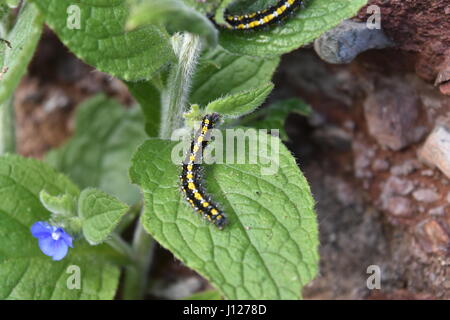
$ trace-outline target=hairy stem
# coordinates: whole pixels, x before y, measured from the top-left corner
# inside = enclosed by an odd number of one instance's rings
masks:
[[[172,38],[172,43],[174,51],[178,58],[178,62],[170,70],[166,86],[162,89],[161,96],[162,105],[159,138],[164,139],[170,139],[173,131],[183,126],[183,114],[186,110],[191,80],[197,64],[198,58],[201,48],[201,41],[198,36],[187,33],[176,34]],[[124,299],[142,299],[145,293],[148,283],[149,269],[152,261],[155,241],[152,238],[144,229],[141,221],[139,221],[134,232],[134,237],[132,246],[134,257],[134,264],[126,268],[124,291]],[[161,78],[153,79],[158,83],[162,88]]]
[[[162,105],[160,134],[160,138],[165,139],[170,139],[173,130],[180,128],[183,124],[183,114],[186,110],[192,76],[195,70],[201,48],[201,41],[199,36],[188,33],[175,34],[172,38],[172,42],[175,53],[178,58],[178,63],[171,69],[166,87],[162,93]]]

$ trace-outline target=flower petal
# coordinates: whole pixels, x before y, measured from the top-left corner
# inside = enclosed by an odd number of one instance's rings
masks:
[[[67,245],[72,248],[73,248],[73,244],[72,243],[73,239],[72,236],[67,233],[63,230],[62,229],[61,238],[66,244]]]
[[[50,236],[52,231],[52,229],[50,225],[47,222],[39,221],[35,223],[34,223],[30,229],[33,236],[33,237],[37,238],[41,238]]]
[[[56,251],[55,244],[56,241],[51,236],[39,238],[39,247],[44,254],[48,256],[52,256],[54,255]]]
[[[52,258],[53,258],[54,261],[58,261],[64,258],[67,254],[68,250],[68,246],[63,239],[59,239],[61,240],[54,241],[54,246],[55,250]]]

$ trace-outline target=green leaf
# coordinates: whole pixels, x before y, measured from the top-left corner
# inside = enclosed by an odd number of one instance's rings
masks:
[[[210,46],[216,46],[218,39],[218,31],[212,22],[204,15],[192,8],[186,5],[182,1],[176,0],[148,0],[133,5],[126,26],[130,30],[150,24],[164,25],[169,32],[173,33],[181,31],[187,31],[200,36],[206,40]]]
[[[314,204],[309,187],[290,152],[282,145],[276,144],[280,149],[278,160],[274,158],[274,164],[279,166],[276,175],[263,175],[261,169],[266,166],[261,164],[262,158],[258,164],[218,164],[207,167],[205,175],[208,191],[227,214],[230,223],[223,230],[219,230],[199,217],[186,202],[179,189],[178,175],[181,167],[171,161],[171,151],[178,143],[162,140],[152,139],[145,142],[138,150],[133,159],[130,174],[132,181],[140,185],[144,194],[145,207],[142,222],[146,230],[162,245],[189,267],[197,271],[207,279],[228,299],[299,299],[301,287],[307,283],[316,275],[318,259],[318,235],[317,224],[313,208]],[[270,143],[260,141],[261,152],[275,152]],[[251,145],[257,144],[256,138],[249,138]],[[268,139],[278,142],[277,138]]]
[[[217,7],[217,5],[223,0],[210,0],[206,1],[190,0],[181,0],[187,5],[195,9],[200,12],[205,14],[211,12],[212,12],[213,9]]]
[[[216,290],[207,290],[209,291],[205,291],[197,293],[196,293],[188,297],[181,299],[184,300],[222,300],[221,297],[220,293]]]
[[[95,245],[99,244],[107,240],[110,235],[114,230],[120,221],[122,217],[128,210],[128,206],[124,204],[115,198],[97,189],[89,188],[82,191],[78,200],[78,205],[79,215],[82,220],[82,228],[84,237],[90,244]]]
[[[206,108],[207,113],[217,112],[224,116],[229,117],[235,118],[249,113],[253,111],[262,104],[273,89],[273,83],[268,83],[261,87],[257,88],[220,98],[208,104]]]
[[[278,57],[266,59],[256,58],[231,54],[219,47],[215,50],[207,52],[203,57],[193,80],[193,84],[189,101],[192,104],[198,104],[204,107],[210,102],[226,95],[235,93],[262,86],[270,82],[274,72],[278,65],[280,60]]]
[[[142,115],[137,107],[129,110],[125,109],[118,103],[101,95],[87,101],[77,109],[75,133],[68,143],[58,149],[51,151],[45,160],[58,170],[66,174],[82,188],[95,187],[115,196],[125,203],[132,204],[140,199],[139,189],[129,183],[128,166],[133,153],[137,147],[146,137]]]
[[[16,23],[10,33],[5,37],[11,47],[6,43],[0,42],[0,46],[4,48],[0,53],[0,62],[3,61],[2,67],[0,69],[0,106],[4,108],[4,105],[12,95],[22,76],[25,74],[27,66],[31,59],[41,34],[43,23],[43,17],[34,5],[29,4],[25,4],[20,13]]]
[[[267,107],[259,110],[237,121],[237,124],[241,126],[243,125],[259,129],[278,129],[280,133],[280,138],[284,141],[288,140],[287,134],[284,128],[287,117],[292,113],[308,116],[311,114],[311,109],[306,103],[301,100],[294,98],[280,101],[271,104]]]
[[[160,128],[161,110],[161,96],[159,90],[153,85],[151,81],[144,81],[140,82],[126,82],[130,92],[139,104],[145,118],[145,130],[149,137],[157,137],[159,133]]]
[[[150,25],[125,33],[125,24],[128,14],[128,8],[125,0],[97,0],[93,1],[53,0],[33,0],[46,15],[46,22],[57,34],[64,44],[80,58],[97,69],[123,79],[133,81],[148,79],[155,73],[175,59],[168,34],[160,27]]]
[[[119,269],[115,262],[117,255],[107,246],[90,247],[84,240],[77,240],[73,242],[74,247],[62,261],[54,261],[40,251],[37,239],[31,236],[30,228],[36,221],[47,221],[50,217],[49,213],[39,201],[39,193],[44,190],[53,195],[66,194],[77,196],[79,192],[78,188],[64,176],[58,173],[43,163],[33,159],[27,159],[17,156],[2,156],[0,160],[0,291],[0,299],[82,299],[113,299],[117,287],[119,276]],[[67,284],[72,282],[70,277],[75,275],[73,269],[79,267],[80,289],[69,289]]]
[[[336,26],[343,20],[354,16],[362,6],[366,4],[368,0],[342,0],[338,1],[326,0],[309,1],[305,9],[301,9],[293,16],[288,18],[284,24],[270,27],[270,29],[251,32],[241,32],[234,30],[222,30],[219,39],[219,43],[226,49],[232,52],[242,54],[265,57],[270,56],[277,56],[294,50],[313,41],[326,31]],[[266,5],[259,9],[269,7],[269,0],[265,0]]]
[[[47,210],[56,215],[69,216],[73,216],[77,214],[77,208],[76,197],[70,194],[66,194],[58,195],[54,196],[49,194],[46,190],[42,190],[39,195],[39,198],[42,204]]]

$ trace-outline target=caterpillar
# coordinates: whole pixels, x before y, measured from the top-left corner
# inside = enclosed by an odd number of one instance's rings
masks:
[[[221,230],[227,223],[227,219],[226,216],[206,193],[202,185],[202,169],[199,163],[200,163],[203,156],[203,151],[209,142],[210,132],[215,126],[220,119],[219,114],[215,113],[208,114],[203,117],[200,127],[195,134],[190,146],[190,148],[186,158],[182,165],[182,172],[179,177],[181,181],[181,189],[185,196],[186,201],[191,205],[194,210],[202,215],[206,219],[213,223]]]
[[[226,28],[234,30],[254,30],[278,23],[284,19],[300,7],[304,7],[306,0],[278,0],[277,4],[261,11],[239,15],[232,15],[226,9],[224,17],[227,23]]]

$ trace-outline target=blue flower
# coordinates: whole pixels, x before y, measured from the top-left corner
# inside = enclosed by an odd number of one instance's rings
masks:
[[[52,257],[53,260],[58,261],[64,258],[68,251],[68,247],[73,248],[72,241],[73,240],[71,236],[65,232],[63,228],[57,227],[51,225],[46,222],[39,221],[34,224],[31,228],[31,232],[33,236],[39,240],[39,246],[42,252],[46,255]]]

